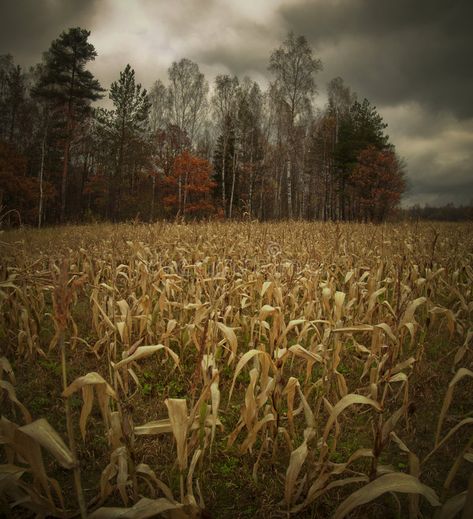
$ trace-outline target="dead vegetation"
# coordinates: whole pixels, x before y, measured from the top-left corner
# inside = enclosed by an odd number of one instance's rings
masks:
[[[0,271],[1,423],[0,505],[5,516],[92,517],[258,517],[434,517],[438,519],[473,516],[471,467],[473,410],[471,356],[473,296],[472,233],[471,225],[349,225],[294,223],[262,224],[251,223],[68,227],[59,229],[2,234]]]

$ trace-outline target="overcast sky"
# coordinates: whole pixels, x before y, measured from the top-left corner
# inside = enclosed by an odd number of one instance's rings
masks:
[[[320,93],[314,102],[322,108],[325,101],[325,86],[332,77],[340,76],[362,97],[367,97],[377,108],[388,124],[388,132],[399,153],[407,162],[410,188],[403,203],[467,203],[473,200],[473,41],[472,32],[473,0],[0,0],[0,54],[10,53],[24,68],[40,61],[42,53],[63,30],[77,25],[89,30],[98,55],[91,69],[105,87],[118,78],[119,72],[129,62],[135,70],[139,81],[148,87],[157,79],[166,80],[167,70],[172,61],[185,57],[196,61],[211,83],[217,73],[247,75],[266,86],[269,78],[267,68],[270,52],[280,44],[289,30],[305,35],[324,68],[317,78]]]

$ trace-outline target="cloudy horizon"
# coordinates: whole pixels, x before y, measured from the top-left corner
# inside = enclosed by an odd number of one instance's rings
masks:
[[[404,198],[404,205],[421,204],[470,203],[473,199],[473,104],[470,99],[473,88],[473,46],[469,28],[473,7],[465,0],[451,2],[420,0],[414,4],[405,0],[395,2],[370,0],[279,0],[269,1],[241,0],[237,3],[227,0],[58,0],[18,0],[14,2],[2,0],[0,54],[12,53],[16,63],[25,68],[38,63],[53,39],[69,27],[80,26],[91,31],[90,39],[99,55],[89,68],[107,89],[128,62],[135,69],[138,80],[148,88],[158,79],[166,81],[168,68],[172,62],[185,57],[197,62],[211,84],[216,74],[227,73],[250,77],[265,86],[271,78],[267,68],[271,51],[280,45],[289,30],[304,35],[310,43],[315,56],[321,59],[324,69],[316,76],[319,92],[314,106],[323,108],[326,85],[333,77],[341,76],[360,98],[367,97],[376,107],[388,125],[387,131],[399,154],[407,163],[409,189]]]

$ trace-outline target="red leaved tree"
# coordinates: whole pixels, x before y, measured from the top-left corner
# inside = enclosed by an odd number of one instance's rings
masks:
[[[184,151],[175,158],[171,174],[164,177],[162,181],[162,187],[164,195],[164,204],[167,209],[177,215],[185,216],[200,217],[209,216],[215,212],[215,207],[212,200],[211,193],[217,184],[211,178],[212,169],[210,163],[205,159],[192,155],[188,151]]]
[[[381,150],[373,146],[369,146],[360,152],[356,166],[351,174],[350,181],[354,194],[354,200],[357,216],[365,220],[378,221],[384,220],[399,203],[406,186],[402,164],[392,149]]]
[[[15,223],[24,223],[33,225],[37,224],[38,220],[40,184],[36,177],[27,176],[27,159],[21,154],[11,144],[4,142],[0,142],[0,224]],[[50,182],[43,182],[44,200],[46,203],[54,199],[56,193],[54,188]]]

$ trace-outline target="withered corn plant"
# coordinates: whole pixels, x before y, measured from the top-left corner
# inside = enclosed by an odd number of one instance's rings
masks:
[[[210,512],[220,518],[221,503],[227,498],[221,490],[224,477],[233,490],[233,517],[239,517],[239,501],[252,504],[254,517],[312,516],[342,518],[356,513],[359,506],[374,518],[395,507],[400,517],[473,518],[473,435],[473,375],[471,346],[473,339],[473,236],[471,224],[395,224],[375,225],[290,222],[274,223],[211,223],[196,224],[110,225],[5,233],[0,264],[0,378],[2,459],[0,469],[0,503],[8,516],[26,509],[37,516],[144,517],[199,517]],[[61,389],[37,409],[45,378],[53,378]],[[54,427],[60,407],[64,406],[65,431]],[[222,464],[229,456],[239,461],[230,470]],[[76,503],[65,490],[74,481]]]

